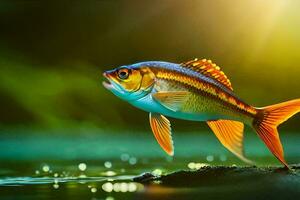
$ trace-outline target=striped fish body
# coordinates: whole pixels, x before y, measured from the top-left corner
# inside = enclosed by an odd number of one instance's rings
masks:
[[[187,91],[188,93],[185,99],[179,107],[179,109],[172,113],[171,117],[194,121],[205,121],[223,119],[242,121],[246,123],[250,123],[253,121],[253,117],[251,115],[240,110],[234,105],[232,105],[226,100],[221,99],[216,96],[218,95],[212,95],[204,91],[193,86],[188,87],[179,80],[178,82],[170,82],[164,79],[159,79],[158,77],[155,87],[155,91],[161,92],[168,91],[172,92],[175,91]],[[160,85],[164,85],[162,89]]]
[[[241,121],[248,124],[251,124],[256,113],[255,108],[245,103],[238,98],[226,87],[210,77],[178,64],[163,62],[144,62],[136,65],[135,67],[142,67],[147,68],[155,74],[155,83],[152,92],[142,99],[140,99],[135,102],[131,102],[133,105],[149,112],[155,112],[175,118],[196,121],[204,121],[222,119],[227,119]],[[185,92],[186,92],[185,96],[177,102],[175,104],[176,108],[173,109],[163,105],[152,96],[158,93],[167,93],[171,94],[174,92]]]
[[[103,74],[109,82],[103,82],[104,87],[109,90],[118,97],[143,110],[149,112],[149,120],[152,131],[156,139],[164,151],[173,157],[174,149],[171,131],[171,124],[167,117],[196,121],[205,121],[219,140],[223,146],[242,160],[248,163],[254,164],[243,155],[243,136],[244,123],[254,128],[258,135],[277,159],[288,168],[288,164],[285,160],[282,146],[277,129],[277,126],[285,121],[295,114],[300,112],[300,99],[285,102],[261,108],[254,107],[244,102],[235,95],[230,81],[217,65],[206,59],[199,60],[195,59],[184,63],[178,64],[166,62],[154,61],[137,63],[132,65],[124,66],[108,71]]]

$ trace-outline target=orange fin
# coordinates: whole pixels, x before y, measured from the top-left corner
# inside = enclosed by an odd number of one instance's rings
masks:
[[[190,92],[186,91],[172,91],[170,92],[159,92],[155,93],[152,95],[154,99],[167,108],[173,111],[177,111],[180,110],[180,109],[189,96]]]
[[[243,134],[244,124],[240,122],[228,120],[218,120],[214,121],[207,121],[208,126],[210,127],[224,147],[225,147],[234,154],[246,163],[253,164],[253,162],[244,157],[243,152]]]
[[[182,63],[181,62],[181,66],[189,68],[193,70],[201,73],[217,81],[223,85],[227,88],[233,91],[233,89],[230,81],[221,69],[215,64],[210,60],[205,59],[199,60],[196,57],[196,59]]]
[[[157,141],[165,152],[169,155],[172,156],[174,155],[174,150],[171,132],[171,125],[169,121],[165,116],[155,113],[150,113],[149,115],[150,125],[153,133]]]
[[[300,111],[300,99],[290,101],[281,103],[274,105],[261,108],[256,108],[259,112],[256,118],[253,122],[253,126],[257,133],[267,146],[276,158],[288,168],[289,167],[284,158],[284,153],[283,149],[277,129],[278,124],[279,125]]]

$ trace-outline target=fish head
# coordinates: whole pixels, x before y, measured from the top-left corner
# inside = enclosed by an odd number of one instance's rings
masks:
[[[115,69],[103,72],[103,76],[108,80],[103,82],[103,86],[114,94],[120,98],[128,101],[135,100],[139,99],[145,96],[151,92],[155,81],[155,76],[153,72],[147,67],[141,67],[137,68],[130,66],[122,66]]]

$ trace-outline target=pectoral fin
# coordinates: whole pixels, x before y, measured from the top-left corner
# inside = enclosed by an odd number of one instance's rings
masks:
[[[225,147],[234,154],[242,160],[247,163],[251,163],[253,162],[244,157],[243,152],[243,134],[244,124],[240,122],[228,120],[217,120],[215,121],[207,121],[208,126],[210,127],[224,147]]]
[[[153,133],[157,141],[165,152],[171,156],[175,155],[174,154],[174,150],[172,138],[171,133],[171,125],[169,121],[165,116],[155,113],[150,113],[149,115],[150,125]]]
[[[180,110],[180,109],[189,96],[190,92],[184,91],[173,91],[171,92],[159,92],[152,94],[152,97],[162,105],[167,108],[173,111],[177,111]]]

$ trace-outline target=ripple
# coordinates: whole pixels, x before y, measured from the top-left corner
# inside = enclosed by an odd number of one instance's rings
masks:
[[[124,181],[131,180],[134,176],[127,175],[125,176],[119,176],[111,177],[110,176],[109,181],[107,177],[81,177],[83,176],[77,177],[9,177],[1,179],[0,180],[0,186],[14,186],[31,185],[46,184],[73,183],[82,183],[82,182],[86,183],[95,182],[116,181]]]

